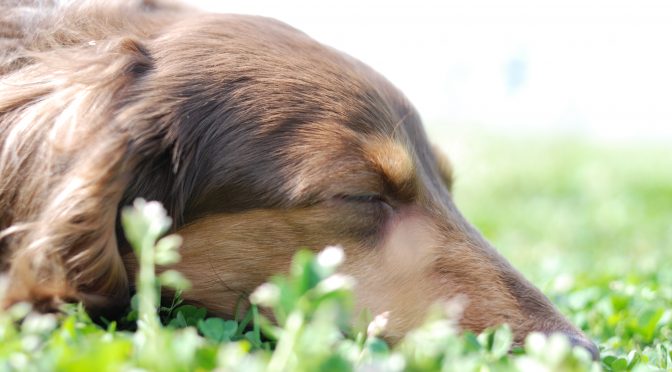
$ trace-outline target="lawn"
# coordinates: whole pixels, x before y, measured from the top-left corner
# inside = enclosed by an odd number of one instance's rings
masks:
[[[185,285],[176,272],[155,279],[151,265],[174,260],[174,239],[152,246],[164,228],[163,216],[153,207],[127,212],[125,220],[145,268],[134,305],[125,318],[116,322],[92,322],[80,307],[72,306],[59,315],[33,315],[25,305],[0,314],[0,370],[48,370],[95,371],[139,369],[164,371],[201,370],[339,371],[358,370],[531,371],[672,370],[672,213],[672,151],[660,145],[599,144],[571,138],[515,137],[461,131],[453,137],[436,127],[431,134],[453,159],[456,177],[454,193],[458,207],[507,258],[550,297],[566,315],[600,345],[603,360],[592,363],[584,350],[570,348],[564,337],[531,335],[523,348],[511,348],[511,334],[506,326],[477,335],[455,333],[452,321],[439,312],[432,314],[425,324],[396,346],[388,346],[378,336],[385,323],[383,318],[370,319],[351,312],[350,280],[334,274],[340,258],[339,252],[331,249],[316,256],[304,251],[295,257],[290,276],[273,278],[253,295],[254,307],[238,319],[228,320],[208,317],[205,310],[181,304],[179,299],[157,308],[153,298],[156,281],[172,287]],[[259,308],[270,308],[280,325],[274,325],[260,315]]]

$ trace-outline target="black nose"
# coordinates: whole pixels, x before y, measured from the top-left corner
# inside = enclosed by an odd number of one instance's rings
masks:
[[[568,336],[573,346],[579,346],[583,348],[589,352],[594,360],[596,361],[600,359],[600,353],[598,348],[595,343],[591,341],[582,335],[570,334]]]

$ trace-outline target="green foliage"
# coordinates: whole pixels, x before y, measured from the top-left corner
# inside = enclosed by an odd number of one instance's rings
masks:
[[[379,337],[387,322],[387,314],[353,314],[352,279],[335,272],[344,255],[338,247],[329,247],[317,255],[307,251],[297,251],[288,275],[271,278],[250,296],[251,304],[241,300],[241,319],[210,318],[205,309],[182,303],[179,293],[189,285],[178,272],[155,274],[155,266],[177,262],[180,237],[164,235],[171,223],[158,203],[139,201],[121,216],[126,233],[140,264],[132,307],[119,324],[108,321],[104,327],[92,321],[81,306],[69,305],[59,314],[38,314],[22,303],[0,313],[0,371],[92,371],[144,370],[161,371],[222,370],[251,371],[348,371],[352,370],[411,371],[625,371],[672,370],[672,273],[661,268],[671,257],[672,178],[662,174],[650,163],[672,165],[653,150],[649,156],[638,154],[641,164],[622,154],[575,143],[569,145],[556,143],[552,146],[529,146],[523,151],[512,145],[508,158],[490,157],[485,171],[477,170],[455,190],[458,204],[512,262],[537,282],[568,317],[599,343],[603,359],[593,363],[585,350],[573,348],[563,336],[531,334],[522,345],[514,345],[511,331],[507,325],[478,334],[458,334],[446,308],[436,308],[422,325],[392,347]],[[169,304],[158,304],[160,286],[172,287],[177,293]],[[459,161],[467,167],[486,161],[475,153]],[[555,265],[561,255],[577,261],[565,267]],[[579,162],[588,158],[606,165],[602,168]],[[635,258],[654,257],[640,264]],[[508,153],[497,147],[496,153]]]

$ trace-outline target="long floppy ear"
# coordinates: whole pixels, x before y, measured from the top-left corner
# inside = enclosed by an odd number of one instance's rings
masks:
[[[139,76],[151,69],[152,61],[141,45],[132,39],[124,38],[97,45],[89,45],[45,52],[29,56],[34,62],[4,77],[0,82],[0,204],[0,267],[5,269],[5,292],[0,307],[23,301],[31,302],[43,310],[52,310],[64,301],[82,300],[88,308],[99,309],[125,305],[128,298],[127,276],[118,251],[115,227],[119,204],[136,166],[142,159],[138,152],[133,151],[131,138],[136,140],[131,123],[120,123],[116,114],[129,99],[128,95]],[[161,139],[154,133],[146,133],[147,137]]]

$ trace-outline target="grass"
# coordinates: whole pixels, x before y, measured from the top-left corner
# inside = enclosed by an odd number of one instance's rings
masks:
[[[140,205],[124,213],[124,226],[142,262],[136,298],[124,319],[102,325],[92,322],[80,306],[68,306],[62,314],[38,315],[22,304],[0,314],[0,370],[62,370],[73,371],[136,370],[179,371],[195,370],[292,371],[404,370],[485,371],[573,371],[672,370],[672,272],[668,268],[672,253],[672,157],[669,150],[652,146],[633,147],[591,144],[573,139],[510,139],[479,134],[462,136],[448,150],[456,165],[455,199],[461,210],[508,259],[549,296],[560,309],[600,345],[603,360],[592,363],[584,350],[570,348],[564,337],[531,334],[524,347],[510,351],[511,331],[505,326],[476,335],[455,333],[453,322],[440,312],[434,312],[423,326],[409,334],[400,344],[391,347],[378,337],[385,324],[384,316],[371,319],[352,313],[351,280],[334,273],[342,257],[339,250],[329,249],[316,256],[306,251],[297,253],[288,276],[272,278],[252,295],[253,307],[238,319],[209,318],[205,310],[181,303],[178,295],[171,304],[158,305],[155,292],[158,284],[180,289],[188,283],[176,272],[154,276],[153,266],[178,260],[179,237],[167,237],[157,241],[168,226],[160,208],[153,204]],[[266,309],[279,321],[274,325],[259,310]]]

